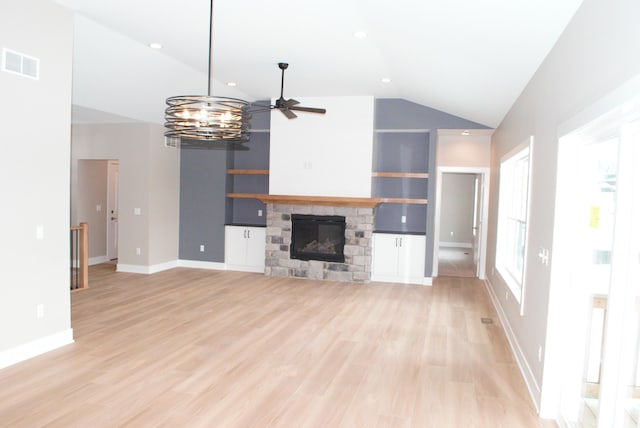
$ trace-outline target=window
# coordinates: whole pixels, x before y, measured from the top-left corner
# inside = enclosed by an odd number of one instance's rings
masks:
[[[501,159],[500,174],[498,218],[498,232],[496,268],[511,290],[517,301],[521,303],[523,294],[526,253],[529,186],[529,178],[531,165],[530,156],[534,137],[530,137],[506,155]]]

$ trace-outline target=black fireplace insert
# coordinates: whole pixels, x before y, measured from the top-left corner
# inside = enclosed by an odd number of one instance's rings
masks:
[[[292,240],[290,248],[290,256],[292,259],[307,260],[315,260],[344,263],[345,259],[344,255],[345,235],[345,231],[346,225],[344,216],[319,216],[315,215],[291,214],[292,228]]]

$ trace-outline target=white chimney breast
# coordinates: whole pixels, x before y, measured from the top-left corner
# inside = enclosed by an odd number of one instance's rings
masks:
[[[326,196],[351,197],[370,197],[374,128],[374,109],[375,101],[372,96],[347,96],[343,97],[292,97],[300,102],[300,106],[324,108],[328,111],[323,115],[296,111],[297,118],[290,120],[277,110],[271,111],[270,156],[270,169],[269,184],[270,194],[277,195]]]

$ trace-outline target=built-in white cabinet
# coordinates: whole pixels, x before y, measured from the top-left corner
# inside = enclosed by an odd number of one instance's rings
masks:
[[[372,247],[372,281],[411,283],[423,284],[424,280],[426,238],[421,235],[382,233],[374,233]]]
[[[227,269],[251,272],[264,272],[265,262],[265,251],[266,229],[262,227],[233,226],[229,225],[225,227],[225,262]]]

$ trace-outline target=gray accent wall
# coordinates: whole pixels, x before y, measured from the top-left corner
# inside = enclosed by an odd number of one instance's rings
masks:
[[[434,109],[402,99],[376,99],[376,113],[375,126],[378,130],[382,129],[386,130],[419,129],[429,130],[428,152],[428,170],[430,174],[427,197],[429,201],[426,210],[426,236],[425,277],[431,277],[433,265],[433,247],[435,216],[435,186],[437,129],[489,129],[489,127]],[[397,217],[397,212],[391,214]]]
[[[179,259],[186,260],[215,262],[224,263],[224,244],[226,212],[227,172],[229,152],[215,149],[181,149],[180,186],[180,232]],[[205,245],[205,252],[200,252],[200,245]]]

